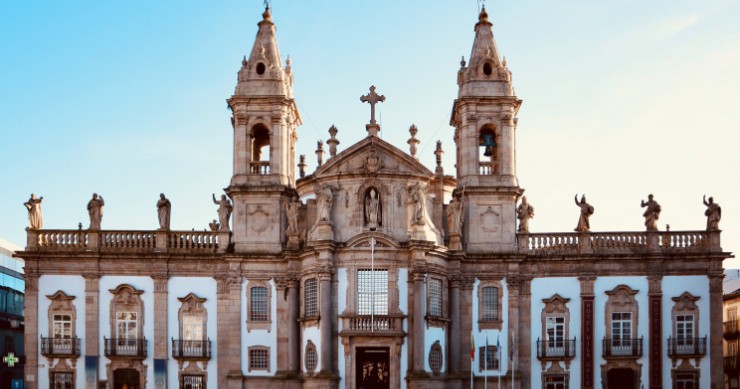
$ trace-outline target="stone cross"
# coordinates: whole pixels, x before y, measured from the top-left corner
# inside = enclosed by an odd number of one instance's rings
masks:
[[[376,88],[375,86],[369,87],[370,93],[366,95],[360,97],[360,102],[366,102],[370,103],[371,109],[371,117],[370,124],[376,124],[375,115],[375,105],[379,102],[384,102],[386,96],[379,95],[375,92]]]

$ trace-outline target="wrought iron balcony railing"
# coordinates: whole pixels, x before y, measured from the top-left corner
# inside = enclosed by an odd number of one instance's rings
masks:
[[[49,338],[41,337],[41,355],[52,357],[80,357],[80,339],[76,337],[72,338]]]
[[[640,358],[643,354],[643,338],[603,338],[603,357],[608,358]]]
[[[707,336],[700,338],[695,338],[691,337],[687,338],[683,337],[677,338],[668,337],[667,341],[668,356],[673,358],[682,357],[693,357],[698,358],[706,355]]]
[[[575,357],[576,349],[576,338],[563,340],[547,340],[545,341],[537,340],[537,358],[541,360],[571,359]]]
[[[190,359],[207,360],[211,359],[211,340],[198,341],[192,340],[172,339],[172,357],[178,359]]]
[[[105,346],[104,353],[106,357],[118,357],[141,358],[147,358],[147,339],[117,338],[112,338],[110,339],[104,338],[104,342]]]
[[[726,339],[733,339],[737,338],[740,334],[740,321],[736,320],[732,320],[723,322],[723,337]]]

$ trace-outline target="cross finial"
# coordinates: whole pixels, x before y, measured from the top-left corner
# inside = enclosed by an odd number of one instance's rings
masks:
[[[369,88],[370,92],[366,95],[360,97],[360,102],[366,102],[370,103],[371,109],[371,115],[370,124],[376,124],[375,115],[375,105],[379,102],[384,102],[386,96],[379,95],[375,92],[376,88],[374,85]]]

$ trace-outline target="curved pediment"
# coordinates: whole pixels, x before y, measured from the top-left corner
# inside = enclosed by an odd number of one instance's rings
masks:
[[[432,177],[434,173],[408,154],[387,142],[375,136],[369,136],[333,157],[317,169],[313,175],[315,179],[338,175],[405,175],[428,178]]]
[[[399,248],[400,244],[394,239],[392,237],[385,234],[381,234],[376,232],[371,234],[363,234],[357,235],[346,242],[346,247],[351,248],[370,248],[370,239],[373,238],[375,239],[375,248]]]

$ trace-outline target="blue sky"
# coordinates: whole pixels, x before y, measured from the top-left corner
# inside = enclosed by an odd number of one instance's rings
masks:
[[[43,196],[45,228],[76,228],[78,222],[89,224],[85,205],[94,191],[105,197],[104,229],[156,229],[156,200],[163,191],[173,203],[172,226],[177,229],[203,229],[216,215],[210,196],[227,186],[232,172],[232,133],[225,101],[233,92],[242,55],[249,54],[263,7],[261,1],[222,1],[207,3],[188,1],[0,1],[0,178],[0,237],[25,245],[26,210],[22,205],[31,192]],[[521,0],[487,2],[500,52],[506,56],[518,96],[523,100],[517,133],[518,177],[537,213],[529,226],[535,232],[573,231],[579,215],[572,195],[585,192],[597,211],[591,220],[593,231],[643,231],[641,201],[651,192],[664,208],[659,225],[670,224],[672,230],[704,230],[702,194],[713,195],[723,208],[723,249],[736,252],[740,247],[739,120],[740,56],[740,1],[607,1],[577,0],[558,2]],[[461,56],[469,56],[478,7],[476,0],[399,1],[329,1],[291,2],[274,0],[272,6],[282,56],[291,55],[295,77],[295,96],[305,124],[299,129],[299,153],[306,154],[311,171],[315,166],[315,145],[333,123],[339,128],[340,151],[364,137],[370,108],[358,101],[372,83],[388,98],[379,108],[385,139],[407,151],[408,126],[418,126],[421,161],[433,168],[435,140],[443,140],[445,172],[454,175],[454,144],[448,115],[457,92],[456,75]]]

